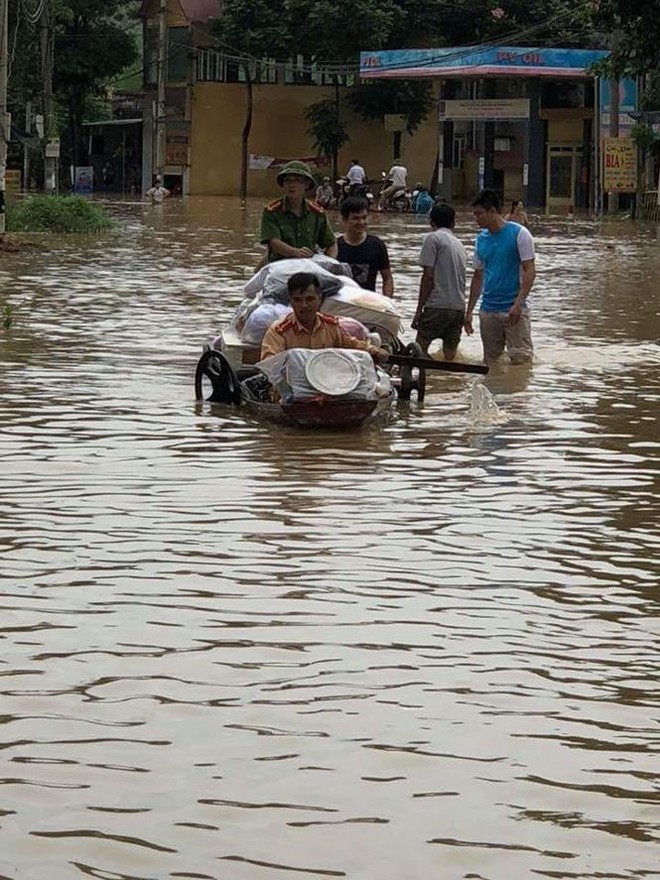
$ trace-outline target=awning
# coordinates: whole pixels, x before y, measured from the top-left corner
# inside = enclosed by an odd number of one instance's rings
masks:
[[[10,140],[18,142],[29,149],[35,152],[42,152],[42,143],[40,139],[34,136],[21,131],[12,124]]]
[[[141,118],[134,118],[130,119],[109,119],[83,123],[83,127],[102,126],[113,126],[132,125],[141,124],[144,120]]]

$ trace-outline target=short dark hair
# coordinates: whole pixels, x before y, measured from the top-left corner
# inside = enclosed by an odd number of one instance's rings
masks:
[[[318,278],[315,274],[308,272],[298,272],[289,277],[287,284],[287,288],[290,295],[295,292],[305,290],[312,285],[316,290],[316,291],[320,296],[321,292],[320,283]]]
[[[444,203],[433,205],[430,214],[430,221],[433,226],[437,228],[453,228],[455,224],[455,210],[450,204]]]
[[[364,196],[349,196],[342,201],[340,205],[340,215],[346,220],[351,213],[359,213],[365,210],[369,211],[369,202]]]
[[[472,202],[472,207],[482,207],[487,210],[494,209],[499,212],[501,207],[500,199],[498,195],[494,190],[488,189],[482,189]]]

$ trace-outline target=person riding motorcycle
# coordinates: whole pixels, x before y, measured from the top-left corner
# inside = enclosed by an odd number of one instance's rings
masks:
[[[407,190],[407,168],[401,164],[401,160],[396,158],[386,177],[388,185],[381,190],[378,209],[382,211],[390,204],[396,193]]]

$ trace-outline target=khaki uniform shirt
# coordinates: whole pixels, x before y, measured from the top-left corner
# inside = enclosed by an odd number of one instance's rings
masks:
[[[328,348],[342,348],[363,350],[373,354],[380,352],[377,347],[349,335],[342,329],[336,317],[328,315],[317,313],[313,329],[309,331],[297,320],[294,314],[290,314],[271,325],[263,338],[261,350],[261,359],[274,355],[293,348],[319,349]]]

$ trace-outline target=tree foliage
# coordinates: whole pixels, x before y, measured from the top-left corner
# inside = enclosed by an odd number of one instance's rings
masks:
[[[333,98],[328,98],[308,106],[304,115],[309,124],[309,130],[315,147],[322,155],[331,160],[333,176],[337,176],[337,158],[339,150],[350,140],[349,134],[341,112],[341,103]]]
[[[609,57],[601,66],[602,71],[614,76],[629,76],[650,74],[660,69],[660,0],[595,0],[594,5],[593,20],[595,27],[607,34],[608,47],[612,51]]]
[[[433,107],[434,101],[431,84],[426,80],[384,80],[379,82],[367,82],[360,84],[349,93],[348,100],[355,111],[365,119],[377,120],[388,114],[399,113],[407,117],[406,129],[410,135],[419,127]]]
[[[224,0],[221,18],[214,23],[214,29],[220,43],[220,48],[237,57],[254,58],[268,57],[282,60],[290,56],[293,46],[293,37],[287,13],[285,0]]]
[[[57,117],[65,119],[69,129],[65,142],[74,153],[80,125],[84,120],[88,106],[104,94],[112,78],[138,58],[136,40],[126,25],[127,18],[135,16],[137,8],[136,0],[52,0],[51,5],[54,51],[53,89]],[[40,22],[31,20],[29,12],[39,4],[28,4],[23,0],[10,0],[9,15],[10,49],[9,106],[23,124],[26,101],[32,101],[35,110],[40,110],[42,90],[40,38]]]
[[[360,51],[364,49],[378,49],[384,45],[400,17],[400,9],[396,0],[321,0],[286,0],[285,7],[290,18],[291,28],[298,51],[302,51],[320,61],[355,62]]]
[[[54,92],[67,109],[68,114],[73,165],[78,163],[80,126],[83,122],[86,102],[90,98],[100,95],[113,77],[136,60],[137,48],[132,37],[113,16],[121,13],[127,4],[126,0],[57,0],[53,8],[54,18],[54,65],[53,86]]]

